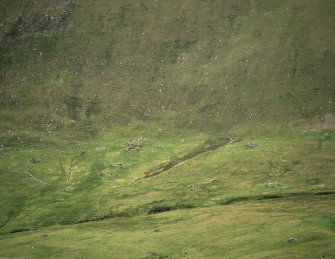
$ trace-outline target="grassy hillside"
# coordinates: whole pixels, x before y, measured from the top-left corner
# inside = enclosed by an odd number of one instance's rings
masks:
[[[15,258],[318,258],[322,255],[335,259],[335,203],[335,105],[334,74],[335,60],[335,2],[328,0],[275,0],[113,1],[38,0],[34,1],[2,0],[0,7],[0,257]]]
[[[135,120],[168,122],[180,126],[201,129],[226,129],[238,124],[258,121],[279,122],[284,123],[334,112],[334,36],[334,6],[333,1],[247,1],[125,1],[2,1],[1,38],[1,97],[2,115],[10,128],[16,128],[12,120],[45,130],[40,121],[46,120],[52,129],[63,128],[74,119],[77,127],[97,129],[92,123],[112,125],[116,123],[129,123]],[[14,110],[22,111],[14,118],[7,113]]]
[[[296,258],[314,258],[324,254],[331,258],[335,255],[333,244],[335,239],[334,226],[334,138],[325,137],[325,133],[304,133],[292,131],[283,136],[261,137],[251,137],[243,139],[229,139],[211,134],[197,134],[186,131],[160,137],[149,134],[138,150],[129,149],[128,138],[137,141],[143,132],[133,130],[137,135],[126,136],[111,134],[102,139],[64,145],[47,144],[11,149],[3,154],[1,172],[1,214],[0,257],[43,258],[47,257],[70,258],[163,258],[167,257],[178,258],[286,258],[290,256]],[[287,241],[290,236],[298,239],[293,242]],[[251,143],[257,143],[258,148],[251,148]]]

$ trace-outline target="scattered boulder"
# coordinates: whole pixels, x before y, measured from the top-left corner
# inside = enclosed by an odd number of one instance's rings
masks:
[[[297,241],[297,238],[293,237],[289,237],[287,240],[288,243],[292,243]]]
[[[181,53],[180,54],[177,59],[177,63],[181,63],[186,61],[190,58],[190,54],[188,53],[183,52]]]
[[[168,206],[163,205],[161,206],[156,206],[150,209],[147,213],[148,215],[161,213],[173,210],[175,208]]]
[[[118,162],[116,163],[111,163],[110,166],[114,168],[120,168],[124,169],[128,167],[130,165],[128,164]]]
[[[138,138],[138,142],[141,143],[145,143],[147,140],[145,137],[141,136]]]
[[[105,147],[96,147],[95,150],[97,152],[103,152],[107,151],[107,148]]]
[[[33,158],[29,161],[34,164],[40,163],[40,160],[35,158]]]
[[[32,174],[30,171],[26,171],[28,172],[24,172],[25,174],[29,176],[32,180],[39,182],[46,185],[51,185],[49,183],[45,182],[42,180],[41,180],[33,175]]]
[[[2,144],[0,147],[0,152],[5,151],[6,150],[4,146]]]
[[[117,179],[121,177],[120,176],[119,174],[110,174],[109,176],[113,178],[113,179]]]
[[[97,175],[100,177],[106,177],[104,176],[110,177],[114,179],[116,179],[120,178],[120,175],[119,174],[111,173],[101,172]]]
[[[133,140],[128,140],[127,143],[127,151],[130,151],[139,150],[141,146],[140,144]]]
[[[271,183],[266,183],[265,186],[269,188],[277,188],[282,186],[283,185],[277,182],[269,182]]]
[[[140,137],[136,140],[128,140],[127,143],[127,148],[125,148],[129,151],[139,150],[141,147],[147,140],[145,137],[142,136]]]
[[[255,143],[250,143],[246,144],[246,147],[252,149],[259,148],[260,147],[259,144]]]
[[[72,1],[68,0],[57,0],[54,2],[58,5],[65,5],[70,3]]]
[[[329,140],[327,139],[331,139],[331,134],[329,133],[325,133],[324,135],[324,139]]]
[[[328,113],[326,113],[323,117],[321,116],[316,116],[311,123],[305,120],[300,120],[301,125],[305,128],[306,131],[315,132],[319,132],[325,130],[334,130],[335,128],[335,118],[334,114]]]

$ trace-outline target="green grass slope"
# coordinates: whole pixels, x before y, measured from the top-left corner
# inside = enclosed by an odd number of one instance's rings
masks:
[[[72,122],[83,131],[98,131],[101,124],[114,125],[120,123],[131,123],[135,120],[168,122],[179,127],[191,127],[199,129],[226,129],[241,123],[264,121],[285,123],[334,112],[334,18],[335,6],[333,1],[221,1],[105,1],[2,1],[1,38],[1,94],[2,120],[8,128],[17,129],[18,122],[34,129],[49,131],[63,128]],[[7,112],[21,110],[13,117]]]
[[[181,210],[145,217],[125,218],[75,225],[68,227],[52,227],[27,233],[15,234],[0,242],[3,249],[2,256],[11,257],[38,258],[52,257],[61,258],[291,258],[319,258],[321,254],[330,258],[334,258],[334,223],[331,215],[333,211],[324,204],[334,206],[334,199],[301,199],[297,205],[297,200],[263,202],[259,201],[251,204],[230,205],[226,207],[214,207],[210,209]],[[290,234],[298,237],[297,242],[289,243],[285,240]],[[153,231],[159,227],[160,231]]]
[[[104,139],[75,143],[71,145],[38,145],[7,150],[3,154],[1,172],[1,200],[0,257],[56,257],[79,258],[85,257],[140,258],[209,258],[235,258],[243,256],[247,258],[285,258],[289,255],[295,258],[314,258],[326,253],[330,259],[335,253],[332,244],[335,240],[334,225],[334,168],[334,139],[324,132],[310,133],[291,129],[286,135],[278,136],[239,138],[228,138],[211,133],[201,134],[185,131],[163,136],[149,135],[143,140],[140,130],[136,135],[128,136],[115,134],[106,135]],[[139,144],[138,149],[129,148],[129,138]],[[291,236],[298,239],[292,243],[286,241]],[[250,143],[257,143],[258,148],[249,148]]]
[[[0,8],[0,258],[318,258],[323,255],[335,259],[335,203],[335,157],[334,24],[335,5],[333,1],[198,0],[194,1],[70,1],[66,0],[30,1],[2,0]]]

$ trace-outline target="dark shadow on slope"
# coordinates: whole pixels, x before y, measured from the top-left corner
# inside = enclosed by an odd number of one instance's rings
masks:
[[[221,205],[232,205],[236,204],[240,202],[249,202],[265,200],[281,199],[290,198],[308,197],[317,196],[322,196],[335,195],[335,191],[324,191],[322,192],[300,192],[281,194],[272,194],[258,195],[235,197],[230,199],[219,203]],[[89,218],[75,222],[68,222],[61,225],[75,225],[85,223],[96,222],[110,219],[115,218],[130,218],[135,216],[139,216],[140,214],[133,212],[134,213],[125,211],[120,213],[112,213],[105,215],[98,216],[93,218]],[[194,207],[191,205],[177,205],[172,207],[166,206],[157,206],[149,210],[146,214],[149,215],[162,213],[176,210],[185,209],[200,208],[202,207]],[[14,229],[8,233],[16,233],[28,231],[39,230],[35,228],[27,229],[29,228],[25,229]]]
[[[30,228],[32,229],[28,228],[19,228],[21,229],[16,229],[9,232],[12,233],[16,233],[25,232],[37,230],[39,229],[35,228]]]
[[[168,162],[163,164],[157,169],[146,173],[144,178],[149,178],[157,175],[169,170],[179,164],[186,161],[194,158],[197,156],[207,152],[212,151],[229,144],[237,142],[242,140],[238,140],[229,138],[221,138],[221,139],[213,141],[214,140],[208,140],[203,144],[190,152],[180,157]]]
[[[265,200],[280,199],[294,197],[300,197],[317,196],[321,196],[334,195],[335,191],[328,191],[324,192],[315,192],[317,193],[309,192],[300,192],[281,194],[268,194],[260,195],[244,196],[236,197],[223,201],[220,202],[221,205],[228,205],[235,204],[241,202],[257,201],[261,200]]]

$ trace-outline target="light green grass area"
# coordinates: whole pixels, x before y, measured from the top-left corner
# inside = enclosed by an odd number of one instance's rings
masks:
[[[290,130],[281,136],[255,137],[249,139],[229,138],[223,145],[214,146],[224,136],[194,133],[185,131],[165,136],[149,135],[143,136],[141,130],[129,134],[106,133],[103,140],[82,141],[63,148],[54,144],[17,148],[4,153],[2,167],[1,203],[6,205],[1,210],[2,233],[0,243],[2,257],[43,257],[48,255],[58,257],[80,258],[85,255],[92,258],[112,256],[116,258],[163,258],[167,256],[192,258],[223,257],[236,258],[240,256],[263,258],[271,257],[285,258],[289,255],[298,258],[311,258],[320,253],[334,254],[330,244],[335,240],[332,218],[334,214],[334,138],[329,138],[324,132],[312,133]],[[144,139],[139,149],[129,151],[127,142],[131,140]],[[113,168],[110,163],[123,163],[126,168]],[[287,238],[291,235],[299,239],[293,243],[287,243]],[[256,148],[247,147],[252,143],[257,144]],[[158,226],[161,232],[152,232]],[[49,237],[42,236],[45,231]]]
[[[113,219],[89,223],[78,224],[64,227],[60,226],[50,227],[34,231],[13,234],[1,240],[1,257],[22,257],[26,258],[45,257],[70,258],[231,258],[317,258],[322,255],[332,258],[335,253],[333,245],[334,237],[334,201],[333,197],[319,199],[314,197],[306,199],[292,199],[255,202],[237,205],[217,206],[198,209],[173,211],[155,215]],[[286,240],[291,236],[297,238],[295,242],[290,243]]]

